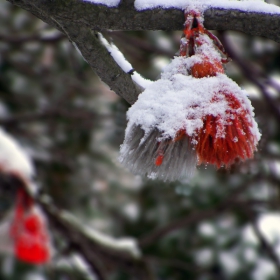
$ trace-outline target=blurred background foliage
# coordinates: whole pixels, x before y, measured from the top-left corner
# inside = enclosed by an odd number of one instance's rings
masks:
[[[216,170],[212,167],[200,166],[194,178],[189,183],[153,181],[130,174],[117,162],[118,150],[123,140],[126,123],[125,113],[129,105],[103,84],[63,34],[50,27],[30,14],[1,0],[0,8],[0,125],[18,140],[33,158],[37,172],[36,180],[39,184],[42,192],[50,195],[57,206],[70,211],[86,224],[112,236],[119,237],[131,236],[139,240],[143,250],[143,255],[156,279],[167,280],[197,279],[202,280],[280,280],[280,218],[279,211],[280,163],[280,51],[279,44],[263,38],[252,37],[235,32],[216,33],[228,48],[228,52],[237,59],[226,66],[228,75],[247,91],[255,109],[256,118],[263,136],[254,160],[234,165],[230,170]],[[153,80],[159,78],[161,70],[170,60],[178,50],[181,32],[106,32],[105,37],[116,44],[137,71],[145,77]],[[46,280],[97,279],[94,275],[86,273],[87,269],[81,265],[80,257],[68,251],[63,252],[63,240],[59,241],[53,262],[44,267],[36,267],[19,262],[5,251],[0,240],[0,279],[11,280]],[[108,279],[137,279],[137,275],[133,276],[125,271],[112,270],[108,275]],[[167,230],[157,236],[153,235],[154,230],[163,227]],[[190,221],[186,220],[191,216],[195,218]],[[2,205],[5,199],[1,198]]]

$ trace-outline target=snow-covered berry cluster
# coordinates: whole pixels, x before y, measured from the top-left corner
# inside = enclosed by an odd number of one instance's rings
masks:
[[[223,166],[228,167],[234,163],[237,159],[242,160],[252,158],[257,146],[260,136],[254,117],[253,109],[245,91],[241,88],[224,73],[223,64],[229,61],[222,45],[218,39],[203,26],[203,20],[198,11],[191,10],[186,12],[186,19],[184,31],[184,36],[181,41],[180,56],[173,59],[163,72],[160,79],[145,89],[136,102],[129,110],[127,114],[128,122],[124,142],[120,150],[120,161],[134,173],[164,180],[174,180],[186,177],[191,177],[197,164],[212,164],[219,168]]]

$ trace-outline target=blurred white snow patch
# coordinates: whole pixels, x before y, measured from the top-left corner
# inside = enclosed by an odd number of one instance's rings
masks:
[[[235,273],[239,270],[241,266],[237,255],[233,252],[221,252],[219,255],[219,260],[224,269],[227,274],[231,275]]]
[[[263,200],[268,199],[274,195],[271,191],[271,189],[269,183],[265,181],[260,181],[254,184],[254,186],[255,190],[257,187],[258,191],[256,192],[252,187],[249,191],[250,196],[251,194],[252,199],[258,199]]]
[[[267,150],[273,154],[279,155],[280,153],[280,147],[277,143],[273,142],[269,143],[267,143]]]
[[[276,272],[275,265],[269,260],[263,259],[259,259],[256,264],[255,267],[255,268],[252,273],[252,279],[255,280],[259,280],[270,279],[270,277],[275,276]]]
[[[244,84],[243,86],[242,84],[242,89],[244,89],[247,93],[248,97],[251,99],[261,99],[262,97],[262,96],[260,92],[256,86],[251,84]]]
[[[81,279],[92,280],[97,280],[96,276],[94,274],[89,266],[82,256],[79,254],[76,253],[66,257],[61,257],[55,262],[53,262],[53,265],[57,268],[64,269],[69,271],[73,270],[73,269],[78,271],[78,272],[83,274],[83,278]]]
[[[26,280],[47,280],[47,278],[43,276],[40,272],[29,272],[31,273],[27,273],[23,279]]]
[[[170,62],[170,60],[165,57],[157,57],[153,58],[152,62],[155,67],[161,70],[162,69],[166,67]]]
[[[61,211],[61,212],[60,216],[66,221],[74,226],[86,235],[88,238],[93,240],[98,243],[104,245],[102,246],[116,250],[125,251],[133,256],[133,257],[138,258],[141,254],[136,240],[132,238],[127,237],[121,238],[116,238],[109,236],[94,229],[84,224],[74,216],[71,214],[65,211]]]
[[[221,230],[228,230],[234,228],[236,224],[236,219],[233,215],[227,214],[217,220],[217,227]]]
[[[159,36],[157,39],[157,45],[161,47],[160,48],[165,50],[172,51],[172,44],[170,38],[166,36]]]
[[[273,161],[275,160],[271,161],[270,165],[270,169],[276,177],[280,178],[280,161]]]
[[[246,259],[246,262],[253,263],[255,263],[258,257],[256,250],[252,248],[248,247],[246,247],[245,249],[244,247],[243,253],[243,257],[245,261]]]
[[[115,7],[119,5],[120,1],[121,0],[83,0],[86,2],[90,2],[94,4],[100,4],[105,5],[109,7]]]
[[[261,215],[257,222],[257,224],[261,232],[267,240],[269,242],[273,245],[280,245],[280,213],[267,213],[269,214],[265,214]],[[259,242],[258,238],[255,233],[252,227],[253,226],[246,226],[244,230],[243,231],[243,238],[245,242],[248,242],[257,245]]]
[[[107,49],[108,50],[115,61],[121,68],[125,73],[132,72],[131,76],[134,82],[141,86],[141,87],[145,88],[153,82],[142,77],[139,73],[135,72],[132,66],[125,58],[121,51],[113,44],[109,44],[109,42],[101,35],[103,34],[97,33],[99,34],[99,38],[101,42]]]
[[[82,256],[78,254],[74,254],[71,259],[72,260],[72,264],[74,264],[77,269],[82,272],[86,275],[86,279],[89,280],[97,280],[97,279],[93,273],[92,274],[91,269],[87,263]]]
[[[272,4],[268,4],[261,0],[254,0],[238,1],[234,0],[230,1],[220,0],[164,0],[166,1],[158,0],[135,0],[134,5],[137,10],[141,10],[159,8],[167,8],[186,9],[186,7],[193,7],[198,9],[202,12],[212,7],[214,8],[229,9],[235,9],[247,12],[256,12],[272,14],[279,13],[280,15],[280,7]]]
[[[139,216],[140,213],[139,208],[135,203],[129,203],[125,205],[124,205],[123,209],[123,213],[131,220],[136,220]]]
[[[2,172],[12,173],[19,174],[23,178],[29,180],[31,179],[34,173],[34,169],[28,154],[26,152],[13,138],[0,128],[0,168]]]
[[[81,270],[88,270],[89,268],[87,264],[83,258],[82,259],[81,255],[76,254],[72,256],[73,259],[77,265]]]
[[[195,260],[198,265],[202,265],[203,266],[211,264],[214,259],[214,255],[213,251],[209,248],[206,248],[198,250],[194,253]]]
[[[213,237],[215,236],[217,232],[213,224],[206,222],[204,222],[199,225],[199,229],[198,229],[200,234],[206,237]]]
[[[276,73],[273,73],[270,75],[271,81],[280,87],[280,74],[278,72],[274,72]]]
[[[106,235],[97,231],[92,228],[86,227],[88,228],[84,228],[84,231],[89,238],[92,238],[105,246],[109,247],[113,249],[117,249],[123,251],[125,251],[131,254],[136,258],[140,257],[141,254],[137,244],[136,240],[132,238],[126,237],[119,239]]]

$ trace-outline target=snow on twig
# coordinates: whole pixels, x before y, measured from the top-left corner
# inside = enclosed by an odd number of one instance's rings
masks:
[[[25,182],[27,190],[31,192],[35,192],[37,187],[33,182],[32,179],[35,173],[33,165],[29,156],[25,150],[20,145],[16,140],[9,135],[2,129],[0,127],[0,172],[7,174],[11,174],[17,176]]]
[[[68,212],[64,211],[62,211],[60,215],[60,219],[61,218],[69,223],[74,227],[79,229],[85,236],[99,244],[109,249],[120,251],[128,253],[133,257],[136,258],[140,257],[140,252],[137,244],[135,240],[131,238],[125,238],[117,239],[110,236],[104,234],[86,225],[82,225],[77,219],[77,218]]]
[[[135,72],[135,71],[132,66],[125,58],[118,48],[113,44],[109,44],[109,43],[99,32],[99,36],[100,40],[110,53],[113,58],[117,64],[118,64],[125,73],[131,73],[131,76],[134,82],[144,88],[145,88],[151,84],[153,83],[149,80],[142,77],[139,73]]]
[[[72,214],[66,211],[59,211],[52,203],[48,196],[45,195],[38,198],[38,201],[49,214],[62,224],[67,228],[71,228],[75,231],[79,232],[83,236],[88,239],[94,242],[104,249],[106,250],[118,252],[127,254],[134,259],[138,259],[141,255],[140,251],[136,242],[133,238],[124,238],[118,239],[111,237],[96,230],[84,224],[80,221]]]

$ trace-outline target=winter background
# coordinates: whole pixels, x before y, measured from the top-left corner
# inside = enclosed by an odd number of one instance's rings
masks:
[[[216,170],[210,166],[199,166],[193,179],[187,183],[165,183],[135,176],[123,168],[117,159],[119,147],[123,140],[126,123],[126,111],[130,106],[101,82],[65,36],[28,13],[6,2],[0,1],[0,125],[19,142],[32,159],[36,168],[36,179],[42,191],[50,196],[55,204],[76,216],[82,224],[114,237],[132,237],[141,242],[143,255],[156,279],[183,280],[187,279],[210,280],[280,280],[280,124],[279,111],[272,109],[272,104],[279,107],[280,93],[280,45],[268,39],[254,37],[231,31],[215,33],[223,42],[233,61],[226,66],[226,73],[243,88],[248,91],[262,135],[258,153],[253,160],[235,165],[229,170]],[[70,250],[63,250],[63,243],[68,237],[56,236],[56,231],[52,232],[57,245],[52,262],[44,267],[33,266],[17,261],[12,254],[1,231],[12,204],[11,198],[2,193],[0,200],[0,280],[68,280],[98,279],[88,268],[81,256]],[[168,64],[178,50],[181,32],[150,31],[146,32],[115,32],[103,33],[105,39],[116,44],[136,71],[148,79],[155,80],[160,76],[161,69]],[[138,279],[122,269],[115,269],[110,272],[110,279]],[[167,232],[156,238],[151,233],[158,228],[166,228]],[[273,1],[276,5],[280,6],[280,1]]]

